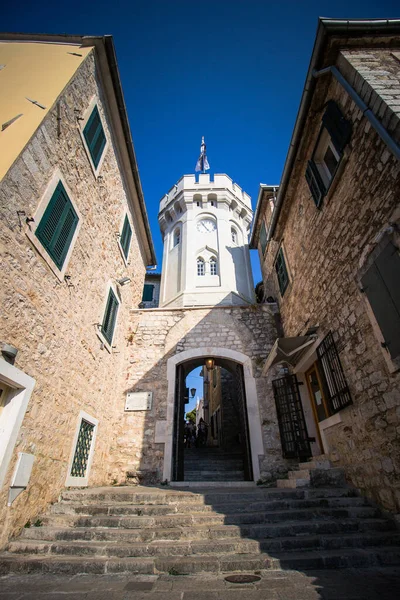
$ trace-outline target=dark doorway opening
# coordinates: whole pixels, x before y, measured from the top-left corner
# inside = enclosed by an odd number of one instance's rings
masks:
[[[173,481],[252,481],[253,478],[246,398],[242,365],[226,359],[215,359],[211,357],[204,357],[178,365],[176,371],[175,405],[174,411],[173,468]],[[192,403],[187,411],[194,389],[189,384],[194,382],[189,375],[199,366],[196,376],[200,380],[196,386],[197,397],[194,411]]]

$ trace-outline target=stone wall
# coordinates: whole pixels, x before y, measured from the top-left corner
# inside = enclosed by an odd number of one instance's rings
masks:
[[[109,448],[114,429],[114,419],[122,383],[121,377],[127,346],[125,331],[130,307],[137,306],[141,299],[145,268],[137,231],[133,230],[130,263],[125,267],[117,242],[116,232],[120,232],[125,211],[130,212],[97,76],[93,53],[84,62],[59,99],[61,114],[61,137],[57,136],[57,106],[53,108],[0,184],[2,259],[1,279],[2,313],[0,340],[19,348],[15,366],[35,378],[36,384],[17,441],[0,497],[0,521],[3,525],[1,542],[43,511],[49,502],[54,502],[65,483],[68,465],[79,413],[82,409],[99,420],[94,459],[89,480],[90,485],[110,483],[110,463]],[[17,211],[25,211],[26,217],[33,215],[56,168],[60,169],[81,216],[81,226],[67,270],[70,279],[61,283],[25,235],[25,216],[19,221]],[[103,180],[95,179],[77,127],[77,116],[84,111],[95,93],[99,98],[99,106],[109,144],[100,174]],[[111,354],[104,348],[96,334],[97,324],[102,322],[109,282],[128,275],[133,282],[120,288],[121,305]],[[18,452],[27,452],[35,455],[33,470],[29,485],[10,508],[6,507],[8,488]]]
[[[400,507],[399,475],[400,471],[400,373],[391,371],[379,338],[373,327],[365,295],[360,291],[359,270],[369,253],[376,247],[378,234],[392,222],[400,222],[398,209],[400,176],[399,164],[355,104],[334,79],[326,78],[316,90],[303,135],[303,139],[285,198],[285,203],[273,240],[270,244],[262,267],[265,280],[275,286],[275,297],[279,298],[285,336],[301,335],[309,326],[319,325],[319,332],[325,334],[332,329],[354,404],[340,411],[342,422],[326,430],[331,457],[337,465],[344,466],[350,481],[389,510],[398,511]],[[306,166],[316,144],[325,104],[328,99],[334,99],[354,126],[342,173],[337,174],[320,210],[316,208],[304,176]],[[355,64],[360,71],[353,78],[378,116],[386,121],[392,134],[398,131],[398,119],[392,110],[389,119],[386,102],[399,109],[399,96],[391,98],[379,86],[372,97],[368,82],[363,85],[364,74],[372,81],[371,67],[383,86],[386,79],[397,79],[397,91],[399,87],[399,69],[396,76],[386,66],[396,60],[386,52],[365,51],[361,52],[347,52],[346,73],[348,79]],[[281,241],[286,255],[290,283],[282,299],[279,293],[273,263]],[[345,59],[342,54],[339,63],[343,68]]]
[[[276,337],[274,317],[270,309],[264,306],[248,307],[216,307],[212,309],[195,308],[146,310],[132,310],[130,315],[129,354],[125,368],[125,392],[153,391],[153,406],[151,411],[129,412],[121,411],[116,427],[115,445],[112,450],[113,478],[123,482],[127,471],[141,471],[153,473],[154,477],[160,479],[163,467],[164,445],[155,442],[157,420],[165,422],[167,415],[167,362],[169,358],[187,350],[206,348],[212,346],[238,351],[250,357],[257,390],[265,453],[260,459],[262,463],[262,475],[270,478],[280,472],[287,470],[286,463],[282,458],[282,454],[274,401],[269,379],[272,375],[263,378],[261,369]]]

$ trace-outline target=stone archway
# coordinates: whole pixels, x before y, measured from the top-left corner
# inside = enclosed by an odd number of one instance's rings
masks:
[[[257,396],[256,385],[252,370],[251,359],[245,354],[225,348],[215,347],[201,347],[176,354],[167,361],[167,378],[168,382],[166,427],[164,461],[163,479],[170,481],[172,472],[172,459],[174,416],[176,373],[176,366],[194,359],[211,356],[216,358],[227,359],[242,365],[243,369],[247,407],[253,475],[254,481],[258,480],[260,476],[259,456],[264,454],[261,425]]]

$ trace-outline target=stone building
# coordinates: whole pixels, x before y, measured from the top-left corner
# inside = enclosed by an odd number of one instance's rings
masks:
[[[0,41],[1,86],[0,111],[1,124],[0,143],[1,253],[1,302],[2,312],[0,336],[2,355],[0,362],[0,520],[2,527],[0,545],[13,533],[55,501],[64,486],[100,485],[110,482],[110,448],[115,437],[115,420],[123,408],[123,371],[128,349],[126,339],[130,309],[141,301],[146,266],[156,263],[121,87],[112,38],[53,35],[2,34]]]
[[[160,292],[161,280],[161,274],[159,273],[147,272],[145,276],[142,299],[140,306],[142,308],[157,308],[159,305]]]
[[[226,175],[215,175],[212,182],[209,175],[200,174],[197,182],[194,175],[185,175],[160,202],[159,224],[164,238],[164,249],[160,307],[153,309],[132,309],[130,315],[129,354],[123,376],[126,394],[146,394],[153,399],[146,408],[125,411],[117,425],[117,442],[113,450],[114,479],[122,482],[128,473],[137,473],[140,480],[169,480],[174,485],[190,481],[185,475],[183,437],[186,386],[185,379],[192,370],[201,366],[211,382],[219,371],[225,374],[221,394],[227,403],[236,402],[236,418],[226,409],[226,418],[218,421],[225,435],[219,429],[219,439],[237,440],[239,459],[243,461],[242,479],[248,482],[256,481],[262,476],[270,479],[287,470],[287,462],[282,456],[273,393],[267,393],[270,374],[264,377],[261,369],[275,338],[275,324],[274,305],[255,306],[248,246],[248,229],[252,218],[251,201],[248,195]],[[205,384],[204,413],[210,429],[210,418],[216,419],[218,407],[210,413],[210,388]],[[214,438],[221,451],[225,446]],[[209,372],[206,366],[211,360],[212,367]]]
[[[282,330],[264,366],[264,374],[274,365],[283,363],[291,371],[273,382],[285,456],[327,453],[337,466],[343,466],[350,482],[389,510],[398,512],[400,508],[399,474],[400,470],[400,209],[399,205],[400,173],[400,21],[345,21],[321,19],[297,119],[279,188],[262,184],[260,189],[250,247],[258,248],[264,281],[264,298],[271,296],[279,305]]]

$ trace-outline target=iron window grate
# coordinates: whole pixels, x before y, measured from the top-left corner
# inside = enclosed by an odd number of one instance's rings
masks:
[[[332,332],[329,332],[317,349],[317,355],[325,377],[327,392],[327,398],[331,412],[335,414],[352,403],[352,398],[344,374],[337,349],[333,337]]]
[[[95,426],[82,418],[73,461],[71,469],[71,476],[76,477],[85,477],[87,469],[90,452],[94,431]]]

